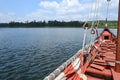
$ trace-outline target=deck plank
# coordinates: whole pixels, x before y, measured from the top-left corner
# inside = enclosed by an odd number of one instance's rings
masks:
[[[90,67],[103,71],[104,69],[104,67],[99,65],[93,64],[91,64]]]

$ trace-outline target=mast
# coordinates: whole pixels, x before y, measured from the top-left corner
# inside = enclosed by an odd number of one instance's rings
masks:
[[[118,17],[118,22],[117,35],[117,45],[116,48],[117,46],[116,51],[116,64],[115,68],[116,72],[120,72],[120,0],[119,0],[119,4]]]

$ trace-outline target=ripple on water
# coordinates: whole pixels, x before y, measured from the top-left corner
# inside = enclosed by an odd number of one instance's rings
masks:
[[[73,55],[81,48],[83,35],[83,30],[80,28],[11,28],[2,28],[4,29],[0,29],[0,70],[0,80],[41,80],[50,73],[63,63],[65,61]]]

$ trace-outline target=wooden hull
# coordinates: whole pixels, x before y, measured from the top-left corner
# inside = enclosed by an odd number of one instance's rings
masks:
[[[113,35],[109,30],[110,29],[104,29],[102,33],[101,33],[99,37],[97,37],[95,41],[91,44],[87,46],[84,49],[83,47],[84,51],[83,53],[82,50],[82,49],[79,51],[71,58],[64,63],[58,68],[43,80],[120,80],[120,74],[116,73],[114,70],[115,66],[116,54],[116,36]],[[116,76],[117,75],[119,76]]]

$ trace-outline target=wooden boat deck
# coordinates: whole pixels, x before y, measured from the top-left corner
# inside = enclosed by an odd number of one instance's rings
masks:
[[[105,76],[111,80],[112,80],[112,73],[111,69],[114,69],[115,65],[115,60],[116,54],[115,56],[116,48],[116,44],[113,42],[103,42],[102,44],[101,42],[100,49],[100,50],[93,61],[92,64],[90,64],[86,71],[86,73],[88,80],[106,80]],[[100,76],[98,79],[98,74]]]
[[[104,29],[100,36],[97,38],[96,39],[92,44],[85,48],[84,47],[85,52],[83,54],[83,51],[78,51],[78,53],[68,60],[61,66],[52,73],[47,77],[43,80],[54,80],[52,79],[59,80],[120,80],[120,73],[118,73],[114,71],[116,59],[116,37],[108,30],[110,29]],[[107,35],[107,40],[106,38]],[[90,46],[90,51],[89,49]]]

